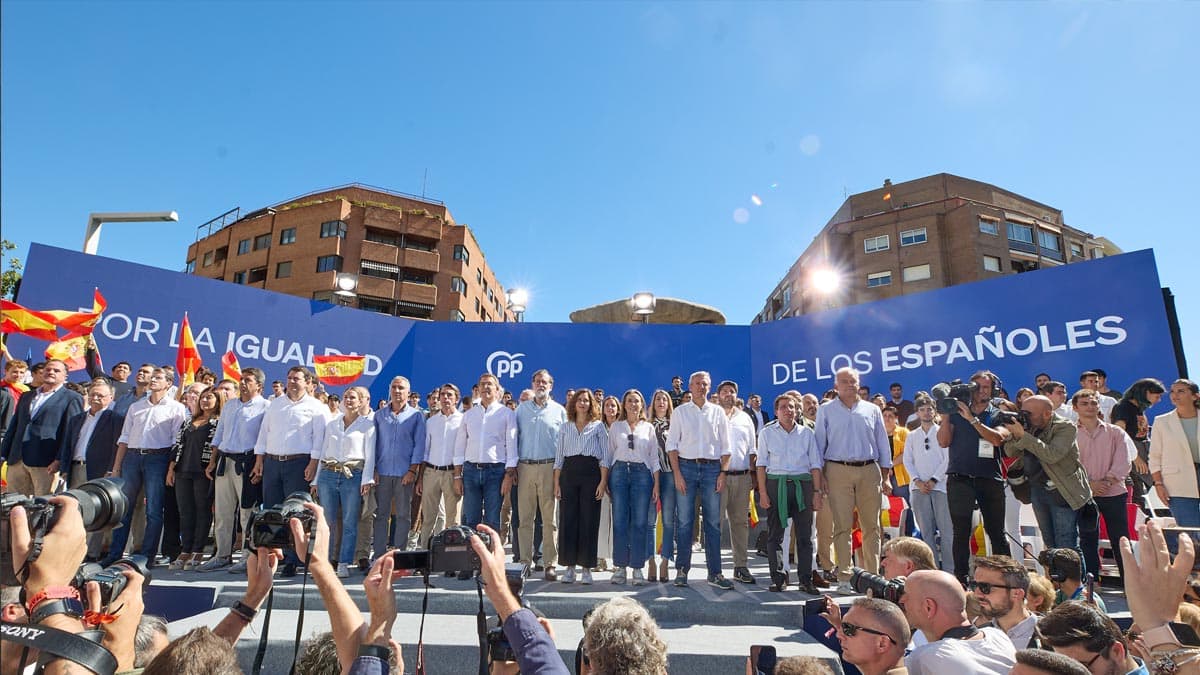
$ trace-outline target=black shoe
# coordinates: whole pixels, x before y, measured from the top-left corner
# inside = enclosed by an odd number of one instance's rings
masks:
[[[456,577],[458,573],[455,571],[445,571],[443,576],[449,578]]]
[[[472,578],[472,572],[468,570],[458,571],[457,578],[460,580],[468,580]]]
[[[363,557],[358,559],[357,563],[357,567],[359,571],[365,572],[370,569],[370,561],[368,557]]]
[[[757,584],[755,579],[749,572],[748,568],[742,567],[734,569],[734,579],[739,582],[747,584]]]
[[[295,564],[291,563],[285,563],[280,568],[279,574],[281,578],[294,578],[297,574],[297,569]]]
[[[805,593],[810,595],[817,596],[821,595],[821,592],[817,589],[815,585],[810,582],[804,581],[799,585],[800,590]]]
[[[769,587],[769,591],[774,592],[781,592],[785,590],[787,586],[787,577],[783,575],[779,575],[777,576],[773,576],[772,583]]]

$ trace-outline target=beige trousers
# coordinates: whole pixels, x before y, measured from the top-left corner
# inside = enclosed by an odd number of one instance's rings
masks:
[[[753,474],[733,476],[726,476],[721,496],[722,503],[721,510],[728,524],[734,567],[748,567],[749,507],[749,496],[754,483]]]
[[[859,524],[863,534],[862,555],[862,567],[872,573],[879,574],[880,544],[881,476],[878,464],[873,462],[859,468],[827,460],[824,469],[829,505],[833,518],[833,537],[839,580],[849,581],[852,556],[852,533],[855,509],[859,514]]]
[[[461,498],[456,492],[453,469],[439,471],[426,466],[422,475],[421,520],[419,546],[427,549],[440,512],[444,512],[445,527],[452,527],[458,525],[460,521],[459,513]]]
[[[558,503],[554,495],[554,463],[540,464],[518,464],[518,511],[520,522],[518,537],[521,549],[519,555],[522,563],[531,564],[534,557],[533,546],[537,512],[541,513],[543,525],[542,534],[542,552],[543,564],[548,568],[552,568],[557,561],[557,550],[556,546]]]

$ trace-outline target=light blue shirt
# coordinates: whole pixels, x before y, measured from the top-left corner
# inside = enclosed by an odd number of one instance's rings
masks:
[[[520,404],[516,410],[518,432],[518,459],[538,461],[555,458],[557,440],[560,427],[568,422],[565,407],[548,398],[546,406],[540,406],[532,399]]]
[[[819,406],[814,430],[816,435],[817,447],[826,461],[877,461],[881,467],[890,469],[893,465],[891,447],[885,428],[881,410],[878,406],[867,401],[857,400],[853,407],[847,407],[838,397]]]
[[[602,462],[604,461],[608,443],[608,432],[602,421],[594,421],[587,424],[581,433],[573,422],[569,422],[561,426],[557,442],[554,469],[562,470],[565,458],[575,456],[582,456],[593,457]]]
[[[402,476],[410,470],[414,464],[420,464],[425,457],[427,436],[426,431],[426,418],[419,410],[406,404],[398,413],[393,411],[390,405],[373,414],[376,428],[375,443],[375,471],[382,476]]]
[[[269,406],[269,402],[261,396],[255,396],[250,402],[244,402],[239,398],[226,402],[219,418],[212,445],[216,448],[228,454],[235,454],[253,451],[258,437],[264,415]]]
[[[789,433],[779,424],[770,424],[759,431],[757,459],[758,466],[764,466],[769,474],[790,475],[809,473],[814,469],[819,470],[823,468],[823,461],[820,453],[817,449],[814,432],[803,424],[797,422]]]

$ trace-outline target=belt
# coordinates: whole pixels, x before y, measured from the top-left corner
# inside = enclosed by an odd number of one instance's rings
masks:
[[[733,471],[727,471],[724,473],[728,476],[739,476],[749,474],[751,470],[747,470]]]
[[[220,452],[221,456],[222,455],[233,457],[244,457],[253,455],[254,451],[255,450],[251,449],[243,452],[230,452],[222,450]]]
[[[78,465],[84,465],[86,461],[82,460],[72,460],[70,464],[73,466]]]
[[[164,455],[171,451],[170,446],[165,448],[128,448],[128,451],[141,455]]]
[[[845,461],[828,459],[824,461],[854,467],[861,467],[876,463],[875,460],[857,461]]]
[[[469,464],[473,466],[485,468],[489,468],[504,467],[506,463],[502,462],[492,462],[488,463],[470,462],[465,462],[465,464]]]
[[[549,459],[537,460],[527,460],[523,459],[519,460],[519,464],[532,465],[539,465],[551,463],[555,461],[553,457]]]
[[[680,457],[677,459],[681,462],[685,462],[703,464],[719,464],[721,460],[713,459],[699,459],[701,458],[693,459]]]
[[[424,462],[423,465],[430,469],[438,471],[445,471],[453,469],[453,465],[437,466],[429,462]]]
[[[282,462],[292,461],[298,459],[303,459],[310,458],[310,456],[302,453],[298,454],[284,455],[279,455],[267,453],[265,456],[271,459]]]
[[[348,478],[352,477],[354,471],[362,469],[366,460],[351,460],[341,463],[327,459],[323,463],[323,468],[328,471],[343,475]]]

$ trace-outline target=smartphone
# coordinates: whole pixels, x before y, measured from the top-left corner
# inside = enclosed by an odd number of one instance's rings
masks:
[[[777,659],[777,655],[776,648],[771,645],[753,645],[750,649],[750,659],[754,666],[755,670],[758,675],[773,675]]]
[[[825,612],[826,606],[826,601],[824,597],[821,597],[805,601],[804,606],[804,617],[815,617]]]

